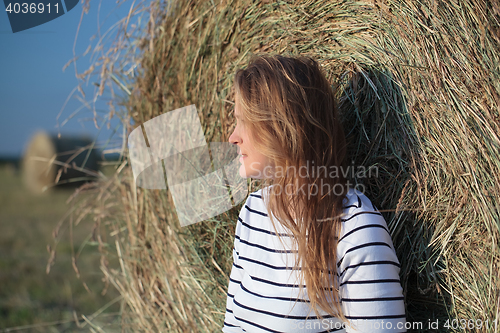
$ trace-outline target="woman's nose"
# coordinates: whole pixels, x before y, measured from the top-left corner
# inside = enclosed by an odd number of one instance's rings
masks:
[[[233,144],[237,144],[241,142],[241,139],[237,132],[237,127],[235,127],[235,128],[230,136],[228,141]]]

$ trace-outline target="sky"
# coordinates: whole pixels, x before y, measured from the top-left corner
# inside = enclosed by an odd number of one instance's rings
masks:
[[[53,20],[33,28],[15,33],[12,31],[4,4],[0,2],[0,157],[20,157],[31,137],[40,129],[54,135],[60,132],[62,137],[67,136],[86,135],[102,143],[112,136],[113,130],[121,125],[117,118],[113,120],[109,130],[105,126],[99,131],[94,124],[92,111],[82,106],[82,101],[75,98],[81,94],[77,92],[71,93],[80,81],[76,78],[74,63],[63,70],[64,65],[73,58],[73,46],[76,39],[75,55],[81,56],[76,62],[78,74],[84,72],[91,64],[92,52],[82,56],[89,45],[95,46],[98,38],[90,40],[98,31],[98,21],[101,26],[101,33],[127,15],[132,1],[127,1],[120,6],[116,5],[116,0],[91,0],[89,13],[84,15],[77,37],[77,30],[82,14],[81,2],[72,10]],[[91,82],[98,82],[97,76],[87,82],[83,82],[82,86],[88,102],[92,100],[96,86]],[[108,107],[104,100],[96,102],[96,108],[107,113]],[[69,120],[61,127],[62,122],[80,108],[78,114]],[[121,131],[112,138],[121,138]],[[58,132],[57,117],[60,112]],[[68,103],[64,106],[65,102],[69,97]]]

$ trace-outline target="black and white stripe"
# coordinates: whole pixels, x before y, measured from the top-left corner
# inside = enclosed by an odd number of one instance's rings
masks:
[[[318,318],[311,309],[305,288],[303,293],[299,294],[300,287],[297,277],[301,267],[294,267],[297,250],[292,247],[293,237],[277,224],[277,231],[272,226],[262,195],[261,189],[248,197],[240,213],[237,224],[233,254],[234,261],[228,288],[226,311],[223,332],[380,332],[384,331],[405,332],[404,326],[405,320],[404,301],[399,276],[400,265],[395,253],[391,238],[385,221],[366,196],[353,190],[349,191],[344,204],[344,213],[337,251],[337,268],[333,268],[340,292],[341,305],[345,316],[356,330],[350,327],[344,329],[340,320],[322,311],[322,318]]]

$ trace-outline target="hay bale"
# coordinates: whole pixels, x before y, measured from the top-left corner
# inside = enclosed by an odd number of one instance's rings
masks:
[[[92,146],[92,140],[84,137],[70,137],[58,138],[55,136],[51,136],[41,130],[31,138],[23,155],[22,162],[22,176],[25,186],[33,193],[39,194],[56,185],[61,186],[67,185],[74,186],[79,186],[83,182],[94,179],[97,175],[99,157],[95,150],[91,150],[87,155],[88,148]]]
[[[32,193],[42,193],[44,189],[54,183],[56,175],[56,165],[52,163],[52,159],[56,156],[56,151],[52,139],[44,132],[37,132],[29,142],[27,148],[23,154],[22,169],[22,177],[25,185]]]
[[[363,179],[367,192],[386,217],[402,266],[401,272],[408,308],[408,322],[452,318],[497,322],[500,315],[500,139],[499,33],[500,8],[496,2],[413,0],[403,2],[390,0],[325,2],[315,1],[280,2],[235,0],[219,2],[178,0],[151,7],[151,20],[144,38],[138,44],[143,46],[142,71],[129,98],[127,107],[134,122],[140,124],[165,112],[193,104],[197,106],[207,141],[225,141],[233,122],[229,115],[233,98],[232,81],[235,68],[245,65],[251,53],[266,52],[311,55],[321,62],[333,83],[337,82],[346,125],[351,129],[352,154],[356,165],[379,166],[380,174],[376,179]],[[124,331],[218,331],[222,324],[234,229],[238,207],[217,218],[180,229],[168,191],[135,189],[130,168],[125,168],[116,178],[102,185],[97,217],[110,221],[120,261],[120,270],[104,269],[105,274],[120,292],[126,305],[123,315]],[[496,328],[483,326],[475,331],[492,332]]]

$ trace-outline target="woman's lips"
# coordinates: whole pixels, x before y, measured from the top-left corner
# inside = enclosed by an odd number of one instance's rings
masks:
[[[248,156],[244,154],[240,156],[239,161],[241,161]]]

